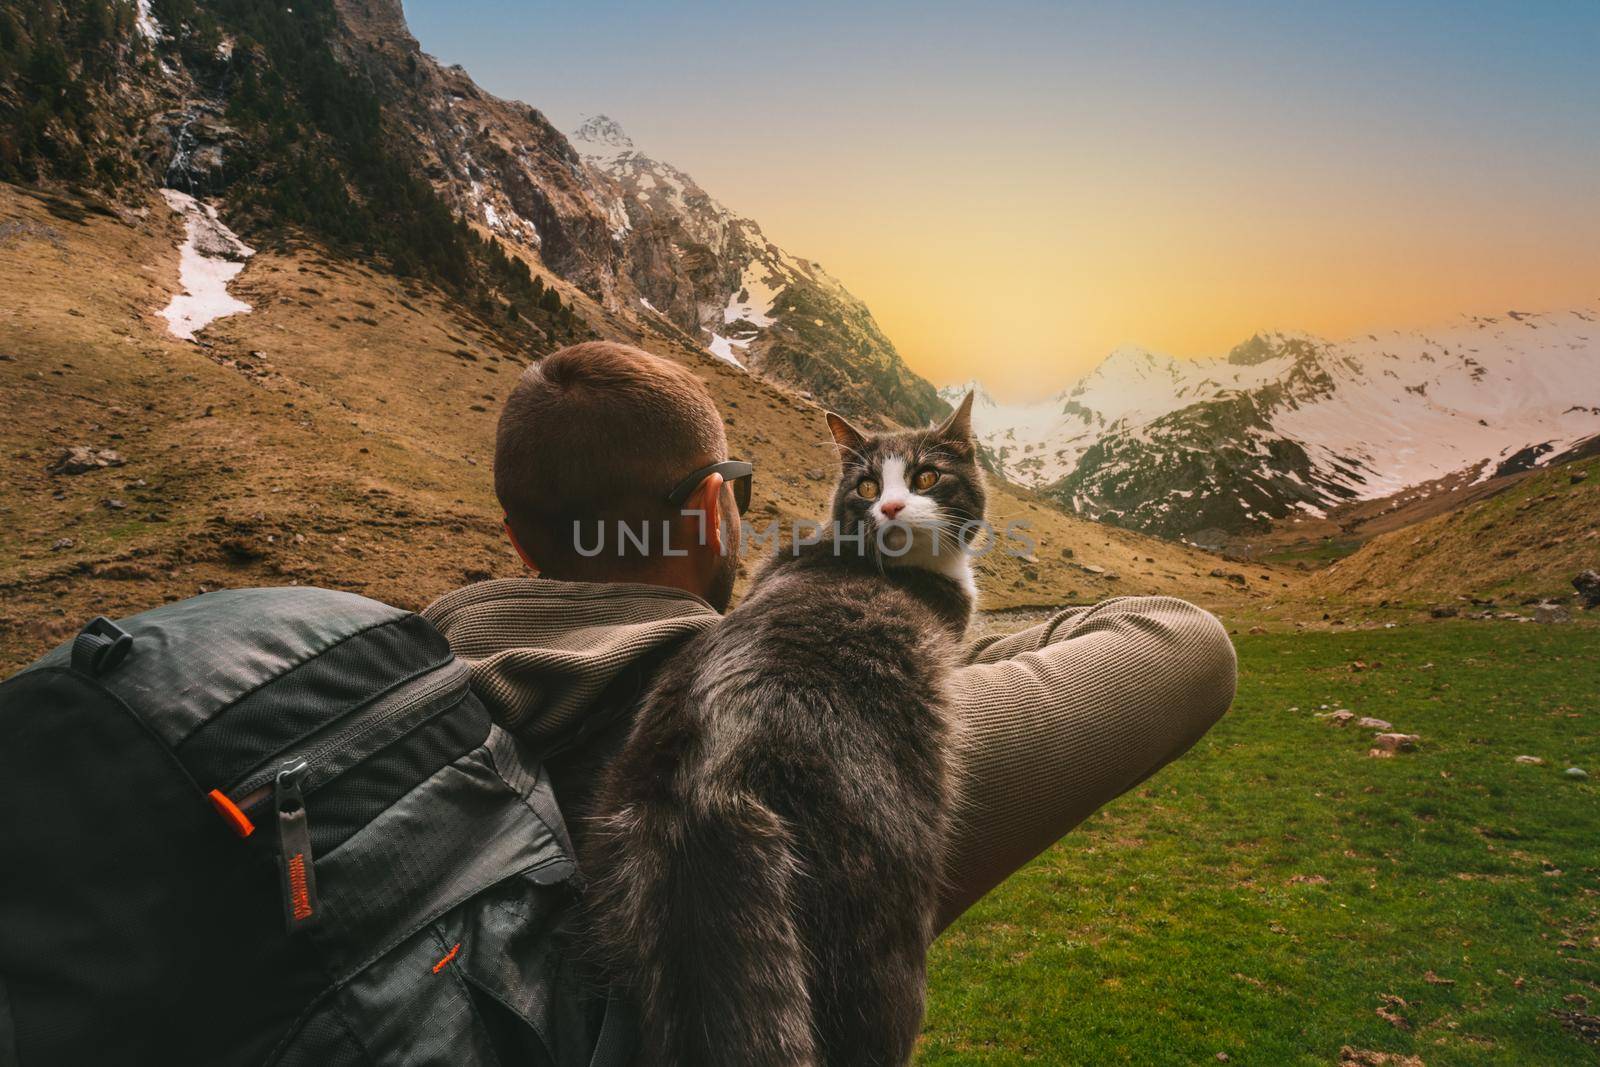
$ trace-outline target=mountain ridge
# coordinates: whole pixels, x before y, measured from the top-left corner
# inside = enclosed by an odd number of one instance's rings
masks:
[[[418,148],[423,170],[460,215],[577,285],[616,318],[648,329],[656,316],[734,365],[774,378],[861,419],[918,425],[948,412],[932,385],[910,370],[863,303],[809,260],[792,255],[769,241],[755,221],[730,212],[681,169],[640,152],[616,121],[597,115],[566,135],[535,108],[485,92],[461,67],[443,67],[420,50],[396,0],[336,0],[349,60],[377,84],[391,119]],[[759,310],[740,297],[751,289],[770,290],[771,301]],[[746,315],[726,316],[741,306]]]
[[[142,211],[147,190],[164,185],[215,203],[226,222],[256,246],[308,237],[382,261],[396,273],[442,283],[537,355],[592,335],[638,340],[658,335],[697,344],[863,420],[918,425],[949,411],[930,384],[909,369],[863,303],[809,261],[773,246],[754,221],[731,215],[679,170],[641,156],[639,165],[697,192],[690,201],[668,202],[588,162],[536,107],[488,94],[460,66],[444,66],[420,50],[397,0],[307,0],[288,6],[269,0],[84,0],[74,5],[0,0],[0,178],[94,193],[120,210]],[[785,298],[767,314],[741,295],[766,281]],[[553,297],[557,279],[594,303]]]
[[[1559,312],[1469,316],[1443,329],[1372,334],[1336,342],[1301,333],[1258,333],[1218,359],[1183,361],[1126,345],[1047,402],[976,407],[975,426],[1007,475],[1047,493],[1082,514],[1172,537],[1262,531],[1297,514],[1318,516],[1345,502],[1375,499],[1472,468],[1474,477],[1490,478],[1504,463],[1539,462],[1600,429],[1600,306]],[[968,385],[942,390],[947,399]]]

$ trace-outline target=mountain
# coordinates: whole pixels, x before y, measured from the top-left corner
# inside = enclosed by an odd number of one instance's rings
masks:
[[[1374,334],[1341,342],[1283,333],[1256,335],[1220,359],[1178,360],[1130,346],[1116,350],[1095,370],[1049,401],[1015,406],[975,405],[975,424],[1008,477],[1033,486],[1084,515],[1167,536],[1209,540],[1266,529],[1299,516],[1321,516],[1345,503],[1382,498],[1439,479],[1478,481],[1541,463],[1600,428],[1600,307],[1545,314],[1517,312],[1467,318],[1440,330]],[[969,387],[945,389],[947,398]]]
[[[588,158],[536,108],[485,93],[461,67],[444,67],[420,51],[397,0],[308,0],[288,6],[267,0],[82,0],[76,3],[0,0],[0,179],[94,190],[110,204],[132,208],[153,183],[203,198],[251,245],[308,236],[350,253],[373,257],[397,274],[443,284],[482,315],[502,321],[531,356],[588,336],[671,337],[797,388],[857,418],[918,425],[948,412],[932,386],[909,370],[863,304],[817,266],[769,243],[755,222],[732,215],[679,170],[634,152],[615,152],[628,138],[602,116],[577,133]],[[572,301],[550,294],[569,285],[599,308],[585,318]]]
[[[828,404],[867,417],[885,413],[903,424],[922,424],[947,411],[932,386],[909,370],[867,308],[814,262],[791,255],[767,239],[756,222],[734,214],[705,192],[689,175],[640,151],[612,118],[598,115],[587,118],[571,135],[623,247],[623,259],[640,313],[661,316],[700,340],[717,357],[807,390]]]
[[[793,256],[768,241],[756,223],[729,212],[680,169],[643,155],[613,120],[596,115],[565,136],[534,108],[487,94],[459,67],[443,68],[421,51],[405,24],[398,0],[337,0],[338,19],[347,60],[374,85],[386,116],[415,157],[416,164],[452,208],[520,255],[574,283],[616,319],[639,330],[677,331],[722,359],[811,393],[822,402],[859,417],[919,425],[947,412],[931,385],[909,370],[863,304],[813,263]]]

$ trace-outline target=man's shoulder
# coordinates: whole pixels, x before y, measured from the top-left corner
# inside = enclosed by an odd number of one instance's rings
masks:
[[[638,636],[657,631],[677,635],[710,628],[721,616],[702,599],[680,589],[631,583],[569,582],[543,578],[509,578],[474,583],[441,596],[423,610],[421,614],[443,634],[459,654],[477,659],[509,648],[566,644],[578,633],[588,640],[601,640],[611,631]]]

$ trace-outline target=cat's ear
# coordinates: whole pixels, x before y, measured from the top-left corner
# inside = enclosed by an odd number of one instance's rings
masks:
[[[935,431],[937,437],[950,440],[968,441],[972,436],[971,421],[971,413],[975,392],[970,390],[954,411]]]
[[[841,457],[844,458],[851,454],[858,454],[863,450],[866,443],[866,436],[840,416],[832,412],[826,412],[826,419],[831,433],[838,447]]]

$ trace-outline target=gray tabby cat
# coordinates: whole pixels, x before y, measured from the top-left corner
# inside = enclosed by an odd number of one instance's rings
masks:
[[[719,626],[697,638],[662,669],[600,791],[594,833],[592,919],[613,978],[631,986],[642,1015],[642,1062],[682,1067],[903,1064],[911,1054],[923,1013],[926,947],[932,939],[952,792],[953,721],[945,685],[972,610],[974,587],[959,528],[984,517],[984,489],[970,430],[971,396],[938,428],[868,437],[831,412],[827,418],[840,452],[842,475],[833,500],[833,531],[819,544],[776,554],[758,574],[743,602]]]

